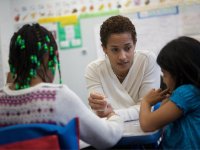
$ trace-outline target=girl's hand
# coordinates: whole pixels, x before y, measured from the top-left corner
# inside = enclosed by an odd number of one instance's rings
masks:
[[[169,89],[163,90],[159,88],[160,89],[155,90],[155,89],[150,90],[149,93],[146,94],[142,99],[146,101],[147,102],[152,106],[159,102],[160,101],[161,101],[169,97],[169,96],[168,92],[169,94]]]

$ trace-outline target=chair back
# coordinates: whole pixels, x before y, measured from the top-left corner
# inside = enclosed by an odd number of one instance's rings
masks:
[[[51,124],[36,123],[32,124],[21,124],[4,127],[0,128],[0,148],[2,145],[25,141],[27,140],[31,140],[47,136],[57,135],[60,148],[61,149],[72,149],[74,150],[79,149],[79,123],[78,118],[73,118],[68,124],[64,126],[55,125]],[[14,149],[18,149],[17,147]],[[32,147],[28,148],[31,149],[31,148]]]
[[[59,143],[59,141],[57,135],[49,135],[51,136],[46,136],[38,138],[32,139],[11,143],[0,145],[0,150],[59,150],[61,149]]]

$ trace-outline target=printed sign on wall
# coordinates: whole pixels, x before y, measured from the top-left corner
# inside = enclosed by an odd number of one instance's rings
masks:
[[[58,30],[57,28],[58,34],[58,40],[60,49],[67,49],[81,47],[82,45],[81,33],[80,28],[80,23],[75,24],[73,25],[69,25],[63,26],[59,23],[57,24]]]

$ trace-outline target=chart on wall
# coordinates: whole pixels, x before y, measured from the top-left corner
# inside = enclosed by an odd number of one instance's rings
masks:
[[[81,47],[82,45],[81,33],[80,28],[80,23],[78,23],[74,25],[69,25],[63,26],[59,23],[57,23],[57,28],[58,36],[59,46],[61,50],[64,49],[68,49]]]
[[[58,44],[60,50],[64,50],[68,49],[77,48],[82,46],[82,41],[81,36],[80,25],[79,23],[71,25],[66,25],[64,26],[60,24],[62,23],[57,22],[53,22],[55,23],[48,23],[40,24],[43,26],[48,29],[52,33]]]
[[[200,39],[200,3],[195,5],[190,5],[190,7],[185,7],[187,6],[180,7],[180,11],[182,12],[180,15],[180,22],[181,30],[180,32],[185,35],[194,36],[196,35],[196,37],[198,36],[199,41]]]
[[[200,4],[193,4],[189,5],[181,5],[179,6],[177,5],[164,8],[160,8],[146,11],[136,12],[132,14],[130,18],[133,23],[135,26],[137,34],[137,37],[136,50],[147,50],[152,51],[157,55],[162,47],[168,42],[174,38],[178,37],[179,36],[188,36],[193,37],[200,41],[200,8]],[[97,52],[97,56],[100,57],[104,57],[104,54],[101,47],[100,39],[99,35],[100,25],[96,25],[94,28],[94,33]]]
[[[158,54],[159,50],[169,41],[179,35],[179,18],[178,20],[179,12],[179,7],[177,6],[172,6],[174,7],[162,8],[161,8],[154,10],[139,12],[137,14],[137,19],[133,19],[132,21],[135,25],[137,32],[137,42],[136,49],[141,50],[147,50],[152,51],[156,54]]]
[[[145,12],[138,13],[138,19],[132,21],[135,23],[138,35],[137,49],[145,49],[153,51],[157,54],[163,46],[171,40],[180,36],[187,36],[194,37],[200,40],[200,39],[195,37],[200,36],[200,25],[199,27],[200,21],[200,4],[190,4],[192,5],[187,5],[173,6]]]
[[[17,1],[13,0],[12,2],[13,10],[13,18],[14,22],[18,23],[23,22],[31,22],[37,20],[38,18],[45,17],[59,16],[75,14],[92,13],[100,12],[105,11],[110,11],[118,9],[119,10],[126,10],[130,8],[134,8],[146,6],[152,6],[161,4],[165,4],[177,2],[182,1],[180,0],[46,0],[40,1],[42,0],[35,0],[31,2],[32,1],[23,0]]]

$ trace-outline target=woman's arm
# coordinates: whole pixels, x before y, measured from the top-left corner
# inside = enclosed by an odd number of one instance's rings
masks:
[[[140,119],[139,118],[140,104],[136,104],[138,105],[134,105],[127,108],[117,109],[114,110],[115,112],[116,113],[122,117],[124,121],[136,120]]]
[[[108,104],[107,98],[104,92],[101,81],[100,82],[100,77],[98,73],[98,68],[95,63],[91,63],[93,64],[89,64],[86,69],[85,76],[88,93],[88,99],[89,105],[94,112],[100,117],[105,117],[110,113],[113,111],[113,110],[110,104]]]
[[[95,65],[97,64],[92,64],[94,63],[90,64],[86,67],[85,74],[86,86],[89,94],[94,92],[98,92],[99,93],[104,94],[101,81],[100,82],[100,77],[98,73],[98,66]]]

